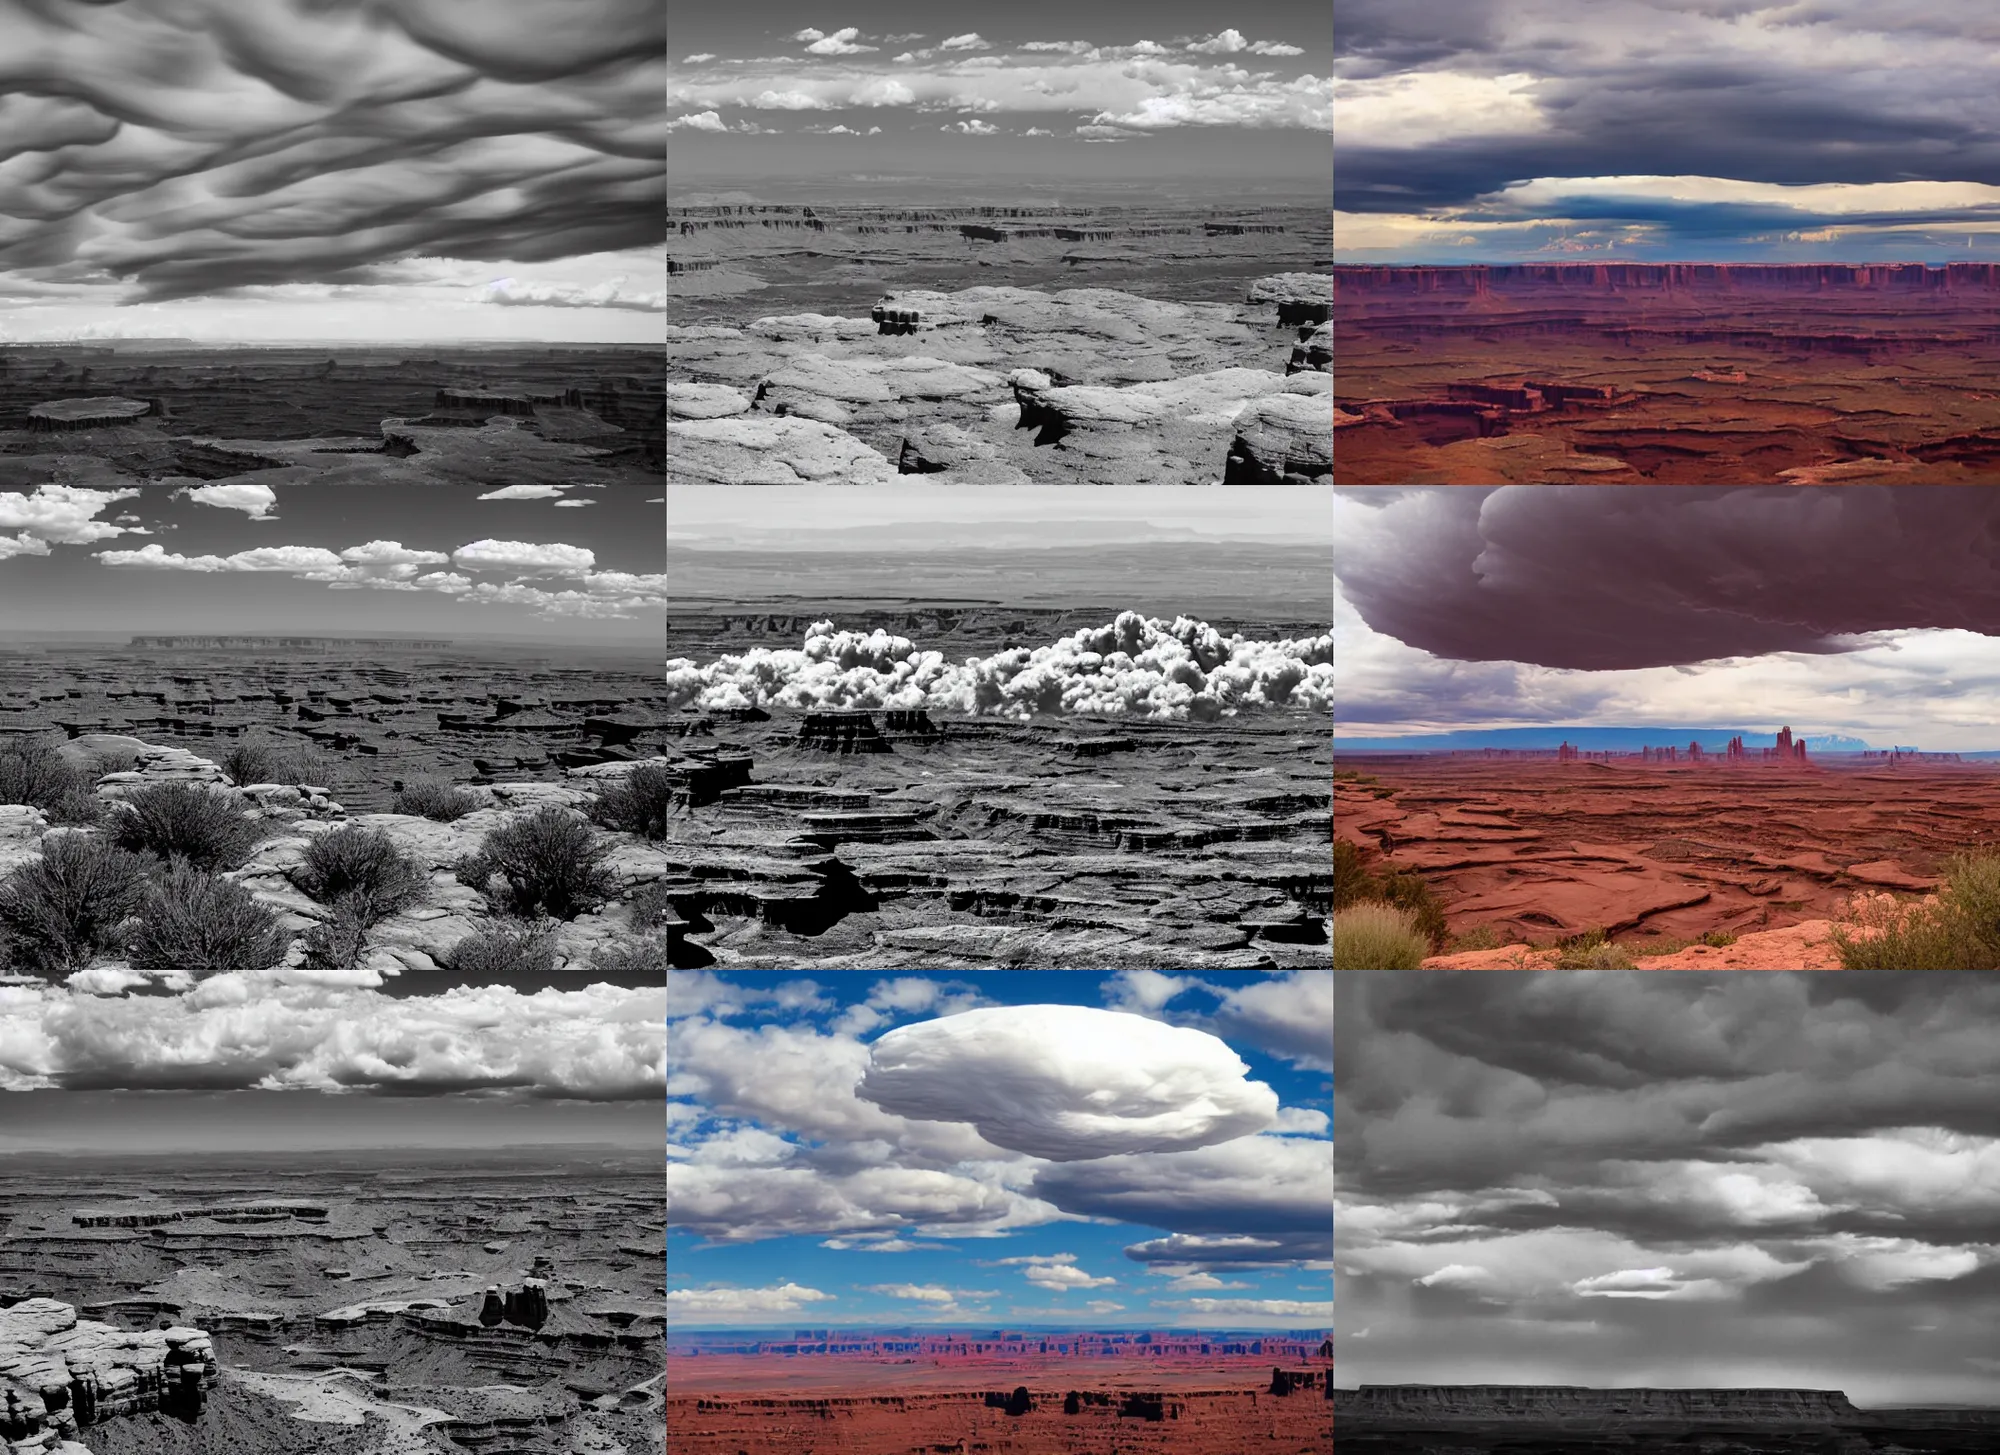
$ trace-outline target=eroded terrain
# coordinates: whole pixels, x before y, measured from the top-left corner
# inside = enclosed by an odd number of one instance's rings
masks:
[[[1020,208],[923,211],[712,203],[671,209],[668,342],[669,480],[721,484],[884,483],[905,475],[935,476],[934,484],[1313,483],[1330,474],[1329,274],[1318,270],[1326,217],[1297,210],[1228,217],[1112,211],[1100,216]]]
[[[2000,272],[1985,264],[1856,266],[1810,265],[1537,264],[1494,268],[1336,268],[1332,326],[1340,338],[1341,369],[1336,394],[1337,481],[1344,484],[1501,483],[1971,483],[1991,480],[2000,465],[2000,393],[1990,383],[2000,358]]]
[[[1335,833],[1362,848],[1371,866],[1419,872],[1438,894],[1454,935],[1486,926],[1502,936],[1540,944],[1601,928],[1638,954],[1663,940],[1683,941],[1715,931],[1741,934],[1841,918],[1856,894],[1929,891],[1944,858],[2000,839],[2000,771],[1982,764],[1853,762],[1823,756],[1810,766],[1573,762],[1353,755],[1340,763],[1373,783],[1347,777],[1334,783]]]
[[[663,1449],[661,1390],[663,1196],[657,1160],[605,1153],[521,1150],[504,1153],[233,1158],[192,1170],[183,1159],[14,1157],[0,1186],[0,1391],[24,1374],[5,1365],[6,1326],[66,1306],[99,1346],[159,1344],[164,1360],[190,1377],[104,1385],[127,1393],[100,1405],[79,1432],[91,1455],[309,1455],[421,1455],[477,1449],[535,1455],[638,1455]],[[20,1451],[42,1451],[32,1431],[0,1430]]]

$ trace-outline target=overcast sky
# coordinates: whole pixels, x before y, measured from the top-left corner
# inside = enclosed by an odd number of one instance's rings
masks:
[[[840,11],[792,0],[757,7],[674,3],[669,24],[671,167],[675,188],[780,176],[923,175],[959,179],[1014,175],[1055,187],[1068,180],[1293,180],[1308,198],[1327,193],[1329,12],[1314,0],[1256,0],[1223,10],[1182,0],[1142,8],[1102,3],[940,7],[915,0],[861,0]]]
[[[1992,105],[1994,64],[2000,59],[2000,12],[1981,0],[1514,0],[1341,0],[1335,33],[1336,249],[1343,262],[1471,262],[1534,258],[2000,260],[2000,112]]]
[[[1984,974],[1358,972],[1339,976],[1335,1125],[1338,1171],[1336,1274],[1342,1385],[1407,1382],[1839,1388],[1860,1404],[2000,1401],[2000,1066],[1992,1051],[2000,977]]]
[[[644,342],[658,339],[664,310],[665,7],[653,0],[0,0],[0,340],[177,335],[207,340],[504,338]]]
[[[2000,750],[2000,501],[1987,491],[1954,487],[1442,487],[1340,489],[1333,498],[1337,727],[1360,737],[1464,727],[1710,725],[1850,736],[1935,750]]]
[[[1332,973],[1008,972],[798,979],[772,972],[672,971],[668,988],[668,1306],[673,1325],[1068,1324],[1090,1327],[1330,1328]]]

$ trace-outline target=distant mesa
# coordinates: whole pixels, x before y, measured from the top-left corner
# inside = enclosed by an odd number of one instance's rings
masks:
[[[406,638],[354,638],[307,636],[185,635],[143,635],[131,637],[129,644],[132,649],[170,651],[233,651],[256,650],[285,651],[338,651],[356,648],[372,650],[440,650],[453,648],[456,644],[451,640]]]
[[[892,746],[883,736],[870,710],[808,712],[801,723],[797,743],[802,748],[845,754],[889,753]]]
[[[1335,1417],[1346,1422],[1404,1426],[1470,1423],[1620,1425],[1649,1421],[1682,1425],[1818,1425],[1863,1423],[1868,1417],[1840,1391],[1778,1388],[1698,1389],[1474,1385],[1363,1385],[1358,1389],[1335,1392]]]
[[[1939,294],[1965,290],[2000,289],[2000,264],[1965,262],[1934,267],[1919,263],[1862,264],[1616,263],[1547,263],[1492,265],[1389,266],[1377,265],[1336,265],[1331,283],[1336,298],[1441,295],[1474,298],[1499,293],[1611,293],[1631,291],[1717,293],[1810,293],[1861,290],[1915,294]]]
[[[32,406],[29,411],[28,430],[37,433],[64,433],[130,425],[143,418],[163,416],[166,410],[160,400],[136,400],[116,395],[55,400]]]

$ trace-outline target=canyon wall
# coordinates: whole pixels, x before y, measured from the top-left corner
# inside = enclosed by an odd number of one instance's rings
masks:
[[[1365,1385],[1354,1391],[1335,1391],[1336,1418],[1404,1424],[1439,1421],[1461,1422],[1588,1423],[1652,1420],[1699,1424],[1850,1423],[1864,1418],[1841,1391],[1765,1388],[1739,1389],[1607,1389],[1549,1386]]]

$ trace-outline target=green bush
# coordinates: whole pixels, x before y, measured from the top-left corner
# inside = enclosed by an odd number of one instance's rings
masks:
[[[478,796],[456,785],[433,779],[421,779],[409,783],[395,793],[392,806],[394,812],[420,816],[439,822],[453,822],[479,809],[484,804]]]
[[[621,778],[605,784],[590,808],[590,817],[601,826],[638,835],[648,840],[658,841],[666,838],[668,810],[675,794],[664,764],[642,764]]]
[[[428,885],[428,875],[411,857],[399,850],[386,833],[350,823],[311,838],[290,877],[295,886],[317,901],[345,910],[365,928],[422,900]]]
[[[1360,900],[1374,897],[1374,880],[1364,867],[1359,849],[1349,841],[1335,838],[1333,842],[1334,895],[1333,906],[1336,911]]]
[[[147,860],[94,836],[66,833],[43,839],[41,858],[18,867],[0,881],[0,929],[12,963],[41,974],[62,975],[87,967],[97,956],[118,946],[120,927],[143,901]]]
[[[1492,924],[1483,924],[1450,938],[1447,949],[1451,953],[1499,949],[1508,942]]]
[[[1563,969],[1614,969],[1627,970],[1635,968],[1634,962],[1624,948],[1606,939],[1599,938],[1586,944],[1571,945],[1562,949],[1554,968]]]
[[[562,808],[547,806],[523,817],[514,818],[485,835],[478,854],[492,865],[487,879],[497,874],[506,885],[497,898],[502,908],[515,915],[568,920],[597,907],[616,894],[616,881],[602,865],[614,848],[585,822]]]
[[[485,927],[453,944],[440,959],[440,968],[458,974],[479,978],[479,982],[515,976],[553,974],[557,959],[554,934],[549,925],[522,927],[496,925]]]
[[[1361,901],[1335,912],[1333,919],[1332,960],[1334,970],[1388,970],[1417,969],[1432,950],[1428,938],[1416,930],[1409,913],[1379,901]]]
[[[227,795],[203,786],[179,781],[143,786],[128,796],[110,820],[116,841],[130,850],[154,853],[164,859],[179,858],[204,871],[215,872],[241,867],[263,834],[260,822],[242,813]]]
[[[271,968],[284,958],[289,942],[272,913],[239,884],[177,859],[149,884],[127,952],[135,968],[154,970],[180,969],[200,974]]]
[[[93,785],[90,775],[63,757],[49,741],[29,740],[0,748],[0,804],[32,806],[47,812],[74,795],[88,796]]]
[[[1876,901],[1858,911],[1854,926],[1835,926],[1830,937],[1844,969],[2000,970],[2000,856],[1985,852],[1955,856],[1944,864],[1941,889],[1928,899],[1911,901]]]
[[[1437,903],[1427,882],[1415,873],[1404,872],[1385,876],[1380,882],[1379,897],[1382,901],[1408,913],[1417,932],[1425,937],[1434,950],[1441,949],[1449,937],[1443,908]]]

